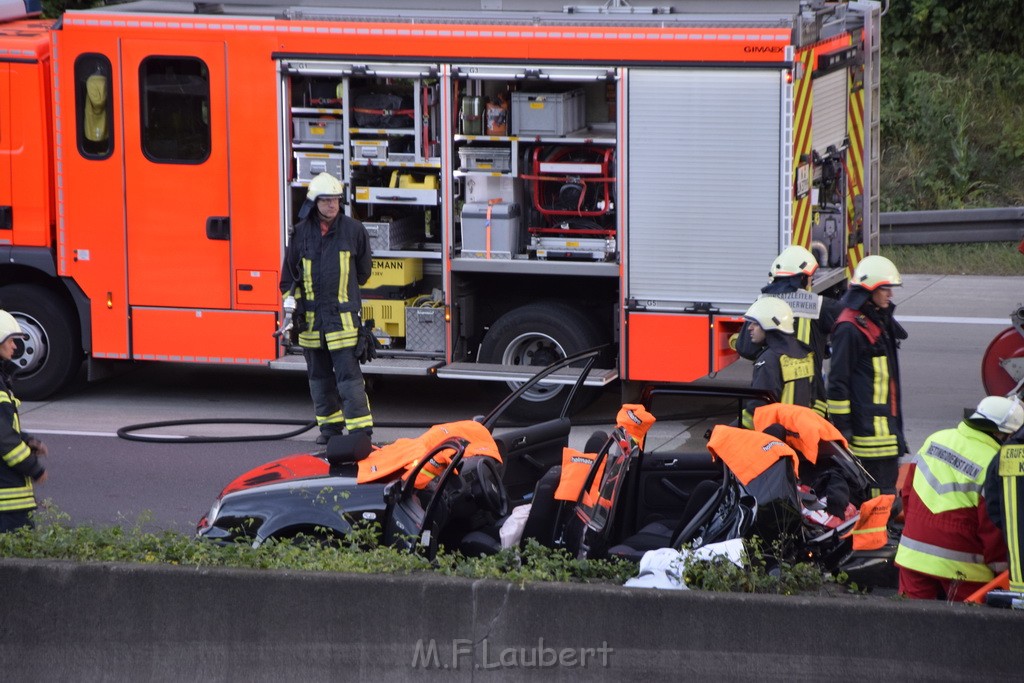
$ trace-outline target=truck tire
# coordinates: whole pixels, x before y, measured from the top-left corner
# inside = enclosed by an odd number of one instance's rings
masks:
[[[607,343],[598,327],[588,316],[565,304],[550,302],[543,302],[523,306],[512,310],[500,317],[489,329],[482,342],[479,356],[480,362],[541,368],[565,357]],[[557,417],[571,387],[564,385],[542,383],[533,388],[507,409],[507,414],[513,418],[530,421]],[[573,410],[580,410],[594,401],[601,393],[599,389],[591,387],[581,387],[581,395],[577,396]],[[508,389],[515,390],[522,382],[507,382]],[[603,358],[598,361],[598,367],[604,366]]]
[[[20,351],[13,360],[17,369],[13,380],[15,396],[23,400],[41,400],[60,390],[74,377],[81,365],[82,355],[78,322],[71,306],[52,291],[42,286],[21,284],[0,287],[0,301],[17,320],[28,339],[18,343]]]

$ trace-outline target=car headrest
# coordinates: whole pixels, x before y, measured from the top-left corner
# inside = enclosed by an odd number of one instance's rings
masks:
[[[366,458],[373,451],[370,436],[360,430],[354,433],[333,436],[329,439],[326,449],[325,456],[331,465],[338,465],[357,462]]]

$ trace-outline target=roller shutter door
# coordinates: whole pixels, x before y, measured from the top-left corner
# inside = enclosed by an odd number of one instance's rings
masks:
[[[629,122],[628,143],[628,297],[640,301],[649,309],[677,310],[703,301],[727,311],[745,310],[767,280],[768,267],[779,249],[786,213],[782,206],[790,189],[783,186],[783,158],[788,159],[784,146],[783,77],[778,70],[699,69],[681,70],[631,70],[628,81]]]
[[[812,149],[824,157],[829,146],[835,146],[837,150],[842,149],[847,135],[847,104],[848,90],[846,69],[839,70],[819,77],[813,80],[812,141]]]

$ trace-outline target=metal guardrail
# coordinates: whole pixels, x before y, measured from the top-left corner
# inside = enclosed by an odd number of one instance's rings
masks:
[[[881,213],[880,218],[880,239],[882,245],[911,245],[976,242],[1012,242],[1024,239],[1024,207],[902,212]]]

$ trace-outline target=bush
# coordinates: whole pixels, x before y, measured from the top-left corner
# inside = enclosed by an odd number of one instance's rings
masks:
[[[309,537],[267,541],[257,549],[245,543],[221,545],[169,531],[152,532],[145,529],[152,524],[145,516],[129,528],[115,527],[97,529],[86,526],[71,526],[66,514],[50,509],[39,513],[36,526],[0,535],[0,557],[122,563],[165,564],[192,567],[220,567],[254,569],[284,569],[369,574],[408,574],[431,572],[447,576],[508,581],[519,584],[534,581],[622,584],[637,573],[637,565],[623,560],[577,560],[564,550],[547,548],[531,540],[525,549],[506,549],[492,556],[470,557],[442,550],[432,562],[421,555],[378,545],[379,529],[366,525],[338,542],[326,544]],[[816,591],[823,583],[821,572],[811,564],[775,563],[756,540],[748,543],[746,567],[741,568],[727,562],[689,562],[685,571],[688,587],[702,590],[759,593],[791,594]]]
[[[914,0],[908,3],[892,3],[883,21],[881,121],[881,195],[883,211],[973,208],[1024,204],[1024,57],[1024,16],[1005,12],[1005,5],[989,0],[980,3],[962,3],[951,0]]]

